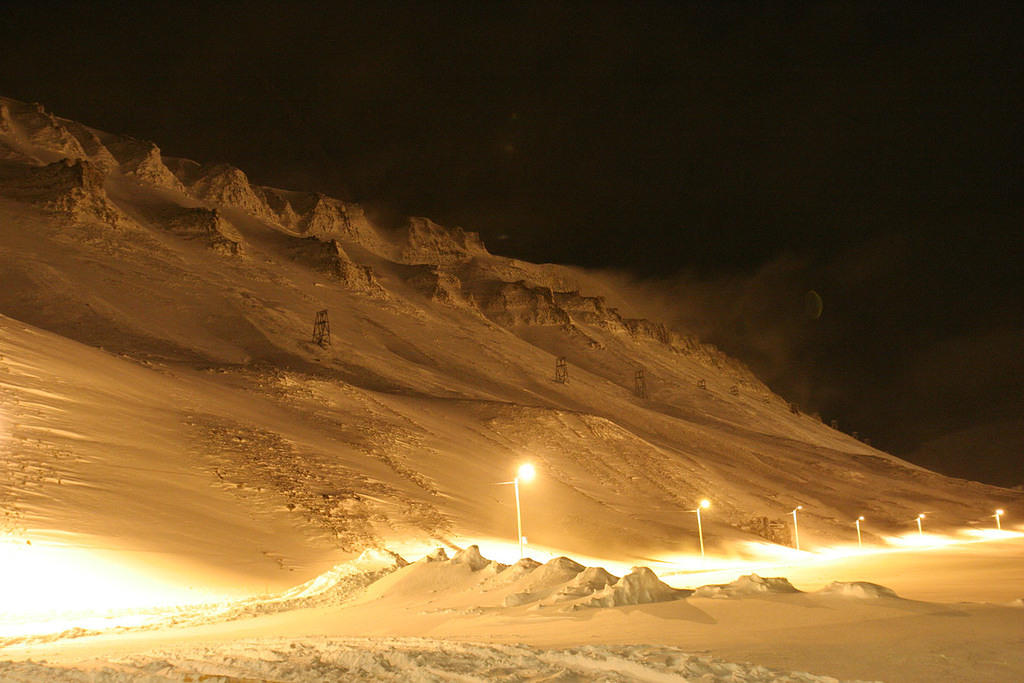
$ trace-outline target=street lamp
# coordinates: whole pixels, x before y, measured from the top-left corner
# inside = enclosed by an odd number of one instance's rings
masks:
[[[529,463],[525,463],[518,468],[516,477],[511,481],[503,482],[499,482],[500,485],[513,485],[515,494],[517,525],[518,539],[520,550],[520,558],[524,559],[524,537],[522,531],[521,511],[519,489],[519,485],[520,481],[527,483],[535,478],[536,471],[533,465]]]
[[[926,516],[925,513],[921,513],[917,516],[916,520],[919,532],[919,536],[923,538],[922,521]]]
[[[706,509],[710,507],[710,501],[707,499],[702,499],[696,509],[690,511],[696,513],[697,519],[701,556],[703,560],[705,554],[702,530],[701,517],[701,510]]]
[[[997,509],[994,516],[997,524],[997,529],[1001,531],[1001,517],[1004,513],[1004,509]]]
[[[859,516],[855,522],[857,531],[858,543],[859,547],[862,547],[862,539],[860,523],[865,520],[864,516]]]
[[[794,527],[795,548],[799,551],[800,547],[798,527],[797,516],[797,511],[802,510],[802,505],[798,505],[797,507],[793,509],[791,513],[793,517]]]

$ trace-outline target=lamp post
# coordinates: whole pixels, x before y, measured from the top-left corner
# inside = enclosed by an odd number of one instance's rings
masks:
[[[1004,509],[997,509],[994,515],[996,522],[998,530],[1001,530],[1001,517],[1004,513]]]
[[[706,509],[710,507],[710,501],[707,499],[702,499],[696,509],[690,512],[696,512],[701,555],[702,559],[705,557],[705,553],[702,530],[701,515],[701,510]]]
[[[925,513],[921,513],[917,516],[916,520],[919,532],[919,536],[923,538],[922,520],[926,517]]]
[[[802,510],[802,505],[798,505],[797,507],[793,509],[791,513],[793,517],[794,527],[795,548],[799,551],[800,549],[800,545],[798,527],[797,515],[797,511]]]
[[[536,471],[533,465],[529,463],[525,463],[518,468],[517,475],[513,480],[505,482],[499,482],[500,485],[513,485],[514,489],[516,509],[518,540],[520,551],[520,558],[524,559],[524,537],[522,531],[522,525],[519,486],[520,481],[526,483],[534,479]]]
[[[859,516],[855,522],[856,526],[859,547],[862,547],[862,539],[860,523],[865,520],[864,516]]]

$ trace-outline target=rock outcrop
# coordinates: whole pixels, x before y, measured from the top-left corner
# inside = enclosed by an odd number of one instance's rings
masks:
[[[278,223],[283,226],[291,229],[296,230],[301,218],[300,214],[296,210],[292,202],[293,197],[299,193],[291,192],[275,188],[265,187],[260,188],[269,207],[274,214]]]
[[[73,221],[99,221],[111,227],[123,227],[129,220],[110,200],[104,188],[105,173],[84,159],[64,159],[44,166],[20,166],[4,174],[0,181],[4,194],[20,200],[35,204]]]
[[[244,253],[243,239],[236,229],[231,225],[217,209],[195,208],[184,208],[173,213],[166,219],[165,224],[170,231],[183,238],[200,241],[216,252],[225,255],[236,256]]]
[[[216,204],[240,209],[258,217],[272,220],[276,217],[268,205],[261,190],[251,185],[245,173],[239,169],[228,164],[214,164],[201,167],[197,170],[186,166],[186,171],[195,172],[195,178],[190,182],[180,178],[187,185],[189,193],[196,198]]]
[[[387,296],[386,292],[376,279],[372,267],[355,263],[347,254],[341,244],[335,239],[324,241],[314,237],[295,238],[290,250],[292,258],[327,274],[344,285],[347,289],[382,298]]]
[[[493,283],[477,298],[483,313],[494,322],[507,327],[518,325],[564,325],[570,323],[571,319],[566,311],[558,306],[551,290],[543,287],[531,287],[522,281],[511,283],[499,282]]]
[[[119,163],[103,142],[98,132],[77,122],[59,118],[60,123],[72,134],[79,143],[88,159],[91,163],[105,172],[109,172],[119,167]]]
[[[411,217],[403,233],[397,257],[401,263],[420,264],[424,263],[437,265],[464,262],[475,256],[486,255],[487,252],[477,233],[465,231],[458,227],[448,228],[437,224],[427,218],[419,217]]]
[[[110,136],[103,140],[105,146],[117,161],[122,172],[144,183],[184,193],[186,188],[164,163],[158,146],[152,142],[133,139]]]
[[[415,289],[434,301],[453,306],[473,305],[472,299],[468,300],[463,296],[461,282],[457,276],[436,266],[430,265],[412,266],[412,274],[406,277],[406,282]]]
[[[62,124],[60,119],[46,111],[42,105],[35,103],[30,104],[4,98],[0,102],[0,121],[7,132],[20,134],[28,144],[66,158],[86,158],[88,155],[74,135]]]

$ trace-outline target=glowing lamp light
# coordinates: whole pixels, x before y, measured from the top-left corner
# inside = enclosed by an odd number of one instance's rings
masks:
[[[1001,517],[1004,513],[1004,509],[997,509],[994,515],[996,522],[997,526],[997,530],[1001,530]]]
[[[803,509],[803,505],[799,505],[791,511],[793,517],[794,529],[795,549],[799,551],[800,547],[799,535],[797,517],[797,512]]]
[[[702,499],[696,509],[691,511],[696,513],[697,517],[698,530],[701,556],[702,560],[705,556],[705,553],[702,530],[701,515],[701,509],[708,509],[711,504],[709,499]]]
[[[857,533],[859,547],[863,546],[862,542],[862,538],[861,529],[860,523],[865,520],[865,516],[859,516],[855,521]]]
[[[520,481],[527,483],[533,480],[536,475],[536,468],[530,463],[523,463],[517,470],[517,476],[511,481],[499,482],[498,485],[513,485],[515,494],[518,541],[520,548],[520,559],[525,558],[525,538],[522,532],[522,521],[519,488]]]
[[[916,520],[919,532],[919,536],[923,538],[922,520],[926,517],[925,513],[921,513],[917,516]]]

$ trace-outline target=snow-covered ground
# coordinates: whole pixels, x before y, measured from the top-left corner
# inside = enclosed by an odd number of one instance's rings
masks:
[[[153,144],[92,130],[30,105],[0,98],[0,658],[18,660],[0,672],[21,681],[61,675],[24,660],[41,658],[82,669],[133,666],[135,674],[205,676],[218,666],[239,666],[234,678],[301,678],[302,662],[362,661],[374,677],[391,661],[424,662],[421,673],[470,665],[467,675],[496,678],[502,656],[522,663],[523,677],[593,677],[605,661],[609,677],[706,676],[747,681],[773,675],[749,666],[701,672],[708,657],[853,678],[1008,680],[1021,679],[1021,541],[992,531],[997,507],[1008,532],[1020,531],[1024,493],[940,476],[870,447],[787,404],[733,358],[654,321],[631,317],[629,295],[598,275],[492,256],[473,234],[418,218],[398,232],[381,230],[355,205],[318,195],[254,186],[238,168],[163,158]],[[519,565],[513,487],[503,484],[528,460],[539,476],[520,487],[526,548],[539,565]],[[443,546],[451,555],[474,544],[509,569],[475,556],[398,566]],[[312,344],[312,321],[319,310],[330,311],[331,344]],[[278,652],[294,641],[295,658],[259,674],[263,652]],[[700,559],[695,507],[703,497],[712,501],[701,517],[707,559]],[[568,382],[553,381],[558,357],[567,361]],[[799,505],[800,552],[795,550],[792,510]],[[854,522],[861,514],[864,548],[857,547]],[[646,393],[634,384],[642,368]]]
[[[862,579],[824,582],[747,574],[723,584],[666,586],[648,570],[635,570],[620,577],[561,558],[503,565],[483,557],[472,547],[447,560],[441,551],[409,565],[373,552],[281,594],[219,604],[150,611],[151,620],[34,637],[10,638],[0,653],[0,679],[75,680],[187,680],[195,674],[276,680],[323,680],[370,677],[446,680],[464,676],[528,681],[555,675],[604,680],[702,680],[826,680],[830,678],[913,681],[1013,681],[1024,671],[1024,621],[1019,594],[1024,581],[1024,534],[998,540],[868,554],[843,559],[806,557],[801,575],[857,573]],[[934,600],[917,600],[878,582],[902,577],[909,594],[928,592]]]
[[[787,683],[826,683],[837,679],[798,672],[784,672],[756,665],[728,663],[707,656],[689,655],[674,647],[650,645],[612,646],[585,645],[566,649],[542,649],[521,645],[500,645],[408,638],[363,639],[292,638],[243,639],[227,645],[166,650],[104,662],[101,666],[87,668],[55,666],[29,662],[0,664],[0,677],[9,682],[26,683],[49,681],[96,683],[139,681],[265,681],[328,682],[350,680],[427,681],[526,681],[531,680],[592,681],[773,681]]]

